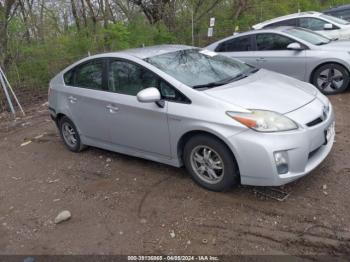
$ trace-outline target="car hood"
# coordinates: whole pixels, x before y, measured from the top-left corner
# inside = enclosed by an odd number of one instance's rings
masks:
[[[322,50],[337,51],[350,51],[350,41],[348,40],[339,40],[337,41],[333,41],[325,45],[319,46]]]
[[[293,111],[309,103],[314,100],[317,94],[317,90],[311,85],[287,76],[272,72],[267,70],[262,69],[255,73],[244,79],[222,86],[206,90],[205,93],[213,97],[246,109],[257,109],[274,111],[283,114]]]

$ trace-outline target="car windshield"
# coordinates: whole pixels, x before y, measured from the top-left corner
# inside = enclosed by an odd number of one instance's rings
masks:
[[[242,62],[223,56],[217,54],[217,53],[205,50],[197,49],[187,49],[155,56],[144,60],[183,83],[194,88],[208,88],[222,85],[241,79],[254,71],[254,68]]]
[[[286,33],[297,38],[301,39],[314,45],[322,45],[330,43],[331,41],[330,39],[317,33],[305,29],[295,28],[289,28],[291,29],[286,29],[285,32]]]
[[[324,15],[319,16],[321,17],[335,23],[342,25],[349,25],[350,23],[350,22],[347,21],[340,18],[335,17],[323,14]]]

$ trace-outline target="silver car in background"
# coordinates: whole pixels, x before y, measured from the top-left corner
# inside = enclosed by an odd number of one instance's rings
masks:
[[[350,40],[350,22],[336,17],[313,11],[308,12],[302,12],[276,18],[269,20],[253,26],[252,25],[253,29],[257,30],[277,27],[282,26],[290,26],[299,27],[314,31],[323,35],[329,38],[343,40]]]
[[[336,94],[344,91],[349,87],[350,75],[349,77],[350,63],[350,41],[335,41],[313,32],[305,29],[293,27],[279,27],[274,29],[255,30],[226,38],[210,45],[206,49],[234,58],[239,59],[249,64],[281,73],[315,85],[321,91],[325,94]]]
[[[305,175],[317,167],[328,156],[334,141],[334,112],[329,100],[313,86],[295,79],[262,69],[258,69],[238,61],[210,51],[187,46],[159,46],[91,56],[76,63],[59,73],[50,83],[49,100],[49,110],[59,129],[62,139],[69,150],[79,152],[86,146],[92,146],[147,159],[178,167],[185,165],[189,173],[196,182],[205,188],[216,191],[226,190],[239,182],[246,185],[273,186],[283,185]]]

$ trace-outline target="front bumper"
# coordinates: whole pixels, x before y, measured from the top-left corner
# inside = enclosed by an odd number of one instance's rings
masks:
[[[292,131],[273,133],[261,133],[250,130],[229,138],[231,146],[235,149],[236,157],[240,171],[241,179],[241,183],[245,185],[264,186],[279,186],[293,181],[307,174],[316,168],[325,159],[332,149],[335,137],[335,132],[329,137],[327,143],[325,144],[326,139],[325,132],[334,122],[334,113],[331,105],[327,118],[323,122],[311,127],[304,125],[298,130]],[[289,162],[289,172],[285,174],[278,174],[273,154],[278,151],[287,151]],[[305,116],[309,109],[316,105],[311,104],[303,108],[287,115],[294,120],[299,119],[301,115]]]

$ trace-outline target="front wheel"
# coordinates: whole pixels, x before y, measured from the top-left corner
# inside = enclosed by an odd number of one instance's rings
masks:
[[[345,91],[349,85],[350,80],[349,73],[346,68],[338,64],[326,64],[316,69],[314,73],[312,78],[312,82],[323,94],[328,95],[336,94],[341,93]]]
[[[219,140],[209,135],[197,135],[189,140],[186,144],[184,150],[184,160],[186,168],[195,182],[197,182],[200,186],[213,191],[225,191],[239,183],[239,174],[236,162],[232,153],[226,145]]]

